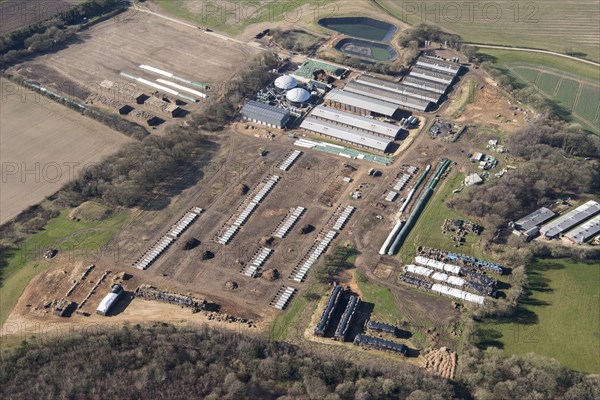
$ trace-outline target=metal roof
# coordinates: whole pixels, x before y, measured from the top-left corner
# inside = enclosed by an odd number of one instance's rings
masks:
[[[320,105],[313,109],[312,116],[321,118],[357,128],[395,139],[401,129],[399,126],[379,121],[375,119],[361,116],[338,110]]]
[[[595,201],[591,200],[586,203],[557,218],[540,228],[540,232],[547,237],[552,238],[589,218],[600,212],[600,204]]]
[[[437,93],[443,95],[446,91],[449,86],[445,83],[441,83],[432,81],[427,79],[423,79],[418,77],[408,75],[402,82],[405,86],[409,86],[418,88],[426,90]]]
[[[460,65],[435,58],[427,57],[422,55],[417,61],[416,65],[421,65],[438,70],[456,75],[460,69]]]
[[[305,119],[300,126],[300,128],[328,136],[337,139],[353,143],[380,151],[385,152],[393,140],[383,138],[367,133],[362,132],[350,127],[343,127],[334,123],[317,119],[311,116]]]
[[[409,76],[413,76],[432,81],[446,84],[448,85],[452,83],[455,77],[434,69],[420,66],[417,66],[411,70]]]
[[[362,75],[355,81],[361,84],[378,88],[413,97],[422,100],[437,103],[441,96],[441,94],[429,91],[425,89],[399,83],[392,82],[366,75]]]
[[[362,95],[338,89],[333,89],[326,97],[327,100],[344,104],[354,107],[366,110],[390,117],[394,115],[398,108],[398,106],[389,102],[375,99]]]
[[[424,100],[403,94],[396,93],[388,90],[378,88],[355,82],[350,82],[346,85],[345,90],[351,92],[363,95],[396,104],[399,106],[411,108],[421,111],[425,111],[431,102],[427,100]]]
[[[251,100],[244,105],[241,111],[242,115],[247,118],[256,120],[278,126],[284,126],[289,117],[289,112],[281,108]]]
[[[547,208],[543,207],[539,209],[515,222],[515,227],[522,231],[527,231],[532,228],[545,222],[554,216],[556,214]]]
[[[600,215],[593,218],[585,223],[578,226],[574,229],[566,233],[565,237],[576,243],[580,244],[583,243],[596,234],[600,233]]]

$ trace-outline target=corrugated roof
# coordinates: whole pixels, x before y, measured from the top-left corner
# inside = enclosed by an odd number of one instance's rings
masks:
[[[358,83],[391,91],[396,93],[403,94],[425,101],[430,101],[436,103],[438,102],[441,95],[438,93],[428,91],[424,88],[420,88],[399,83],[392,82],[366,75],[361,75],[356,81]]]
[[[363,109],[372,112],[390,117],[394,115],[398,108],[399,107],[391,102],[374,99],[370,97],[338,89],[334,89],[327,95],[326,99],[332,101]]]
[[[540,232],[550,238],[554,237],[600,212],[600,204],[595,201],[591,200],[586,203],[567,213],[555,219],[549,223],[541,227]]]
[[[440,71],[425,67],[417,66],[412,69],[409,76],[413,76],[433,81],[447,84],[451,84],[454,78],[454,76],[444,73]]]
[[[385,152],[392,142],[392,140],[379,137],[372,134],[362,132],[352,128],[346,128],[331,122],[315,119],[317,118],[311,116],[305,119],[300,126],[299,128],[325,135],[336,139],[343,140],[380,151]]]
[[[420,111],[425,111],[431,102],[427,100],[423,100],[410,96],[393,92],[388,90],[378,88],[355,82],[350,82],[345,86],[345,90],[351,92],[363,95],[395,104],[399,106],[417,109]]]
[[[543,207],[539,209],[515,222],[515,226],[522,231],[526,231],[532,228],[545,222],[554,216],[556,214],[547,208]]]
[[[241,111],[242,115],[248,118],[257,120],[274,125],[280,125],[284,124],[289,116],[289,111],[270,105],[251,100],[244,105]]]
[[[395,139],[401,128],[399,126],[379,121],[374,119],[356,115],[320,105],[314,109],[311,115],[317,117],[333,121],[342,124],[373,132],[377,134],[387,136],[393,139]]]
[[[460,65],[442,60],[425,56],[421,56],[417,61],[416,65],[422,65],[456,75],[460,69]]]
[[[593,218],[585,223],[578,226],[574,229],[566,233],[565,237],[573,241],[573,242],[581,244],[600,232],[600,215]]]
[[[402,82],[404,85],[423,89],[437,93],[442,95],[447,91],[448,84],[444,83],[436,82],[430,80],[408,75]]]

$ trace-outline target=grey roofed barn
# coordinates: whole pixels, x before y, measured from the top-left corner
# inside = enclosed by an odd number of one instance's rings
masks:
[[[515,228],[521,231],[527,231],[532,228],[545,222],[556,215],[556,214],[547,208],[543,207],[522,218],[515,222]]]
[[[311,116],[305,119],[300,126],[300,128],[336,139],[383,152],[387,150],[392,141],[392,140],[376,136],[372,134],[362,132],[352,128],[346,127],[342,127],[334,123],[317,119]]]
[[[460,65],[455,63],[447,62],[443,60],[438,59],[424,56],[421,56],[417,61],[417,65],[423,66],[439,70],[448,73],[455,75],[460,71]]]
[[[251,100],[244,105],[241,111],[242,116],[246,119],[255,121],[281,128],[289,121],[290,115],[288,111],[281,108]]]
[[[600,204],[595,201],[591,200],[586,203],[555,219],[540,228],[540,231],[545,237],[552,238],[582,222],[600,212]]]
[[[449,86],[445,83],[435,82],[430,80],[421,78],[414,76],[409,75],[401,82],[406,86],[410,86],[437,93],[443,95],[446,91]]]
[[[404,107],[416,109],[420,111],[425,111],[431,103],[430,101],[421,99],[406,95],[397,93],[382,89],[354,82],[350,82],[346,85],[345,90],[380,100],[386,101]]]
[[[425,67],[418,66],[412,69],[409,75],[423,79],[429,80],[434,82],[443,83],[449,86],[453,82],[454,76],[444,73],[440,71]]]
[[[390,117],[394,115],[398,109],[398,106],[387,101],[378,100],[362,95],[338,89],[334,89],[325,97],[329,101],[339,103],[362,109],[382,115]]]
[[[320,118],[335,122],[341,124],[354,127],[374,133],[378,135],[385,136],[394,139],[396,138],[401,128],[399,126],[369,118],[352,114],[347,112],[337,110],[333,108],[327,107],[320,105],[314,109],[311,115]]]
[[[393,82],[377,78],[367,75],[361,75],[355,82],[366,85],[413,97],[425,101],[429,101],[437,103],[439,100],[442,94],[430,91],[423,87],[416,87]]]
[[[565,234],[564,237],[570,241],[577,244],[581,244],[600,232],[600,215],[593,218],[585,223],[578,226]]]

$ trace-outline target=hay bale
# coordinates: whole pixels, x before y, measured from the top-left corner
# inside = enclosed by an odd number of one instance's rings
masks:
[[[202,243],[196,238],[190,238],[184,242],[182,246],[182,249],[187,251],[190,250],[191,250],[199,246]]]
[[[228,281],[225,283],[225,287],[230,290],[236,290],[239,286],[236,282],[232,281]]]
[[[268,269],[263,272],[262,275],[263,278],[269,281],[274,281],[278,280],[281,276],[280,272],[276,269]]]
[[[310,224],[306,224],[300,229],[300,233],[303,235],[309,234],[315,230],[315,227]]]
[[[249,189],[249,187],[245,184],[240,184],[237,188],[237,192],[238,192],[240,196],[246,195],[248,193]]]
[[[275,239],[274,237],[270,236],[265,236],[267,237],[262,237],[259,242],[260,246],[265,247],[270,246],[274,243]]]

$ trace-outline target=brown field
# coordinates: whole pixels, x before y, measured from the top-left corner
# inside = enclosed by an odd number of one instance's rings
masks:
[[[0,36],[24,27],[31,24],[47,19],[58,13],[63,11],[81,2],[80,0],[4,0],[0,2]]]
[[[29,206],[39,203],[47,196],[55,192],[85,166],[98,161],[131,140],[125,136],[62,105],[20,87],[6,80],[0,80],[2,102],[0,106],[0,157],[2,161],[2,188],[0,196],[0,223],[4,223]]]
[[[85,101],[90,95],[99,94],[121,101],[126,100],[117,95],[107,96],[104,89],[100,90],[99,84],[106,79],[127,86],[127,92],[142,91],[149,96],[156,90],[119,75],[124,72],[153,81],[166,77],[140,69],[138,65],[145,64],[170,72],[178,76],[210,85],[209,95],[219,93],[223,85],[242,69],[244,65],[262,51],[257,48],[226,40],[194,28],[146,13],[132,12],[119,19],[111,19],[98,24],[80,34],[77,42],[55,53],[41,56],[12,68],[12,71],[45,87]],[[188,112],[197,111],[202,102],[189,104],[182,106]],[[160,117],[161,115],[144,106],[133,104],[134,108],[151,112]],[[176,83],[193,88],[190,84]]]

